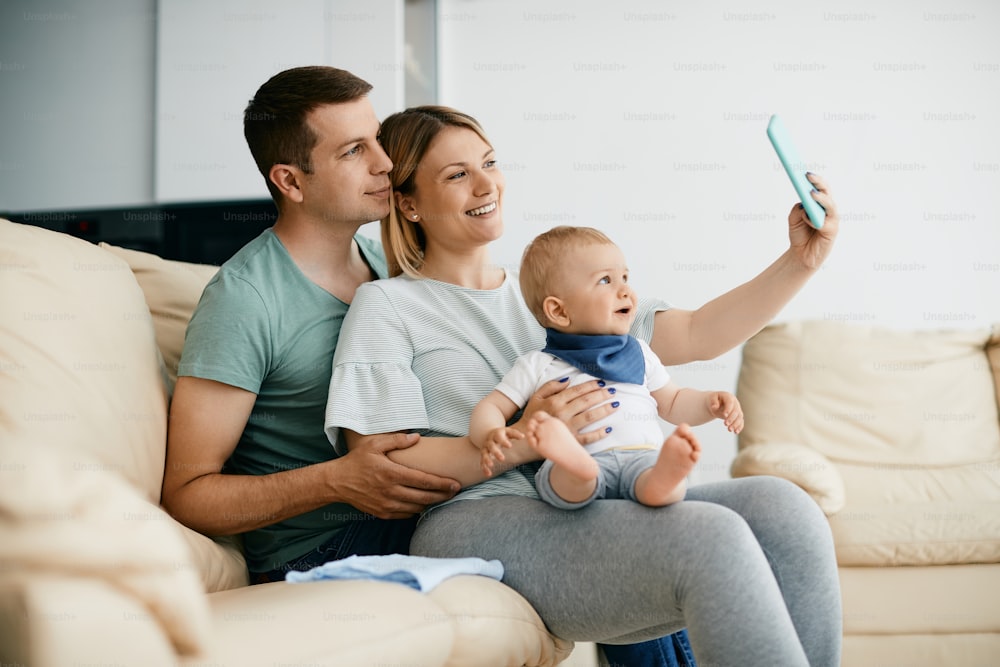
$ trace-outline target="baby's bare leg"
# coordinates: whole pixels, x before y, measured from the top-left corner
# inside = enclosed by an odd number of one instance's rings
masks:
[[[528,443],[545,458],[553,462],[549,480],[553,491],[564,500],[572,503],[581,502],[591,497],[597,484],[598,465],[579,443],[574,435],[562,421],[544,412],[538,412],[529,421],[527,428]]]
[[[656,464],[639,475],[635,487],[635,495],[639,502],[648,506],[663,506],[679,501],[684,497],[686,489],[685,478],[700,458],[701,447],[688,424],[681,424],[664,442]]]

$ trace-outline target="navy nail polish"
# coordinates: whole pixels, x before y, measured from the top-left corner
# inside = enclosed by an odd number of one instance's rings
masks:
[[[613,429],[610,426],[605,428],[605,433],[611,433]]]
[[[599,380],[598,382],[598,386],[601,387],[607,386],[606,385],[606,384],[603,380]]]
[[[608,390],[610,394],[616,394],[616,388],[612,387],[613,388],[609,388]]]
[[[620,402],[616,401],[615,401],[611,403],[611,407],[616,408],[620,406]]]
[[[564,383],[568,381],[569,379],[568,377],[564,377],[559,380],[560,383]]]

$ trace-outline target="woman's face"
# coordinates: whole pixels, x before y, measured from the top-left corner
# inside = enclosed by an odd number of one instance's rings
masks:
[[[503,175],[496,163],[493,148],[475,132],[467,128],[447,127],[439,132],[429,145],[415,173],[413,194],[408,196],[398,195],[401,212],[412,221],[415,215],[427,238],[427,250],[433,252],[434,246],[459,251],[486,244],[500,237],[503,231],[502,212],[502,197],[505,183]]]

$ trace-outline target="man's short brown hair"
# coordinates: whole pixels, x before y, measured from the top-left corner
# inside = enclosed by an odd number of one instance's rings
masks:
[[[274,200],[279,203],[280,193],[269,177],[270,168],[276,164],[295,165],[308,174],[313,169],[309,158],[318,138],[307,121],[308,114],[318,107],[329,104],[340,104],[354,101],[368,94],[372,87],[369,83],[347,71],[327,66],[305,66],[286,70],[275,75],[261,86],[244,111],[244,133],[248,146]]]

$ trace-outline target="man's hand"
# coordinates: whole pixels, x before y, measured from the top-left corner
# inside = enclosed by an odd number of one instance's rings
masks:
[[[612,401],[615,389],[605,387],[603,381],[593,380],[568,387],[565,381],[553,380],[540,387],[531,398],[524,409],[521,417],[514,427],[523,432],[532,415],[540,411],[544,411],[566,423],[581,445],[591,444],[605,437],[606,433],[600,430],[580,434],[580,430],[607,417],[617,409],[617,405]]]
[[[331,474],[329,484],[344,502],[381,519],[397,519],[412,516],[430,505],[448,500],[458,492],[460,485],[454,480],[419,471],[394,462],[387,457],[389,452],[410,447],[419,441],[418,434],[391,433],[366,436],[356,436],[348,454],[330,463]]]
[[[708,393],[706,400],[709,413],[715,418],[722,419],[728,431],[736,434],[740,433],[744,425],[743,413],[742,408],[737,398],[730,392],[718,391]]]

